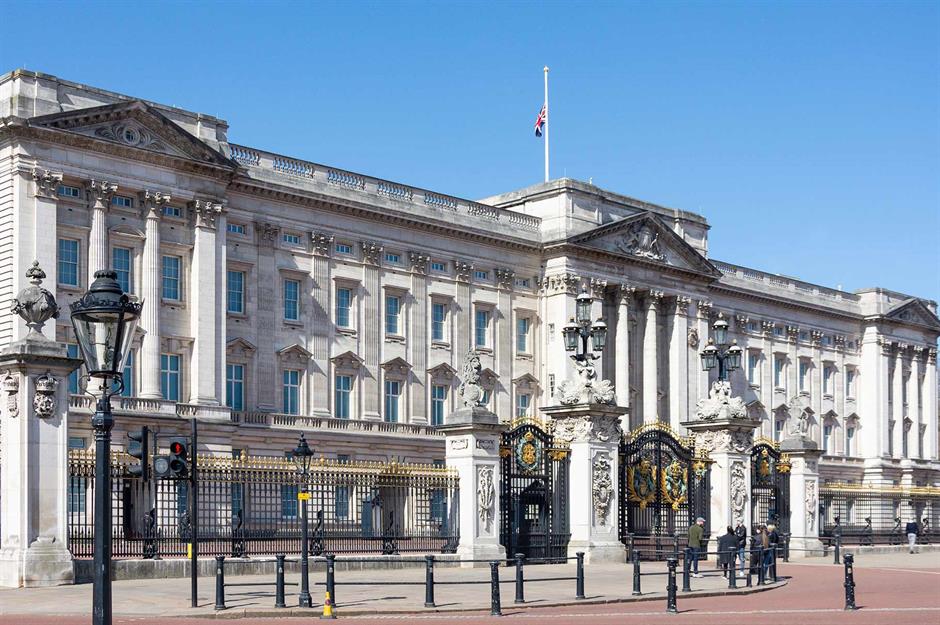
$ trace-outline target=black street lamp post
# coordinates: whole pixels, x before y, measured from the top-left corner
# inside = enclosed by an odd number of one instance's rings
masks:
[[[599,318],[592,326],[591,321],[591,310],[593,299],[584,289],[576,299],[576,317],[570,319],[569,323],[565,325],[562,331],[564,339],[566,351],[575,352],[571,357],[578,362],[590,365],[601,356],[593,352],[602,352],[606,344],[607,332],[606,322]],[[590,350],[588,342],[590,338],[592,345]]]
[[[307,503],[309,496],[307,488],[310,466],[314,452],[309,446],[302,433],[297,446],[291,453],[291,457],[297,472],[301,477],[302,482],[298,497],[301,508],[301,536],[302,540],[301,553],[301,589],[299,597],[299,607],[312,607],[312,600],[309,589],[308,535],[308,507]]]
[[[718,380],[722,382],[728,381],[730,372],[736,370],[741,366],[742,348],[737,345],[737,341],[733,340],[729,346],[728,339],[728,323],[724,319],[720,312],[712,327],[713,331],[713,338],[710,338],[700,354],[704,371],[709,371],[718,366]]]
[[[71,320],[88,376],[93,379],[100,379],[100,392],[92,422],[95,438],[94,546],[93,625],[110,625],[112,620],[111,574],[110,570],[112,529],[110,467],[111,430],[114,422],[111,410],[111,396],[124,391],[123,370],[141,310],[141,303],[131,301],[118,285],[116,271],[96,271],[94,282],[80,299],[71,304]]]

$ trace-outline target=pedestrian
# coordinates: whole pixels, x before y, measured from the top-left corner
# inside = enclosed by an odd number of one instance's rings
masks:
[[[760,536],[761,546],[763,549],[763,560],[760,564],[763,570],[763,574],[765,583],[769,583],[769,569],[772,562],[773,554],[771,550],[770,534],[769,527],[762,524],[760,527]]]
[[[915,548],[917,537],[919,530],[918,525],[915,519],[912,518],[906,525],[905,531],[907,535],[909,547],[909,551],[911,554],[915,553]]]
[[[726,534],[720,537],[718,541],[719,562],[723,572],[723,577],[728,577],[729,572],[733,575],[735,566],[734,558],[738,550],[739,541],[734,528],[728,525]]]
[[[691,559],[692,573],[692,577],[701,577],[698,571],[698,560],[704,535],[704,527],[705,519],[699,516],[691,526],[688,531],[688,541],[689,555]]]
[[[746,561],[745,557],[747,546],[747,531],[742,519],[739,518],[735,529],[735,533],[737,540],[737,545],[738,557],[740,564],[740,569],[742,576],[745,572]]]

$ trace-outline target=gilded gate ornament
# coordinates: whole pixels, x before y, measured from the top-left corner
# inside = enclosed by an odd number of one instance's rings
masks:
[[[661,474],[661,481],[662,495],[665,502],[671,505],[673,510],[678,510],[681,505],[687,501],[688,492],[687,488],[688,470],[680,463],[675,459]]]
[[[627,485],[627,495],[628,501],[638,504],[641,510],[646,508],[647,505],[655,501],[656,497],[656,475],[657,469],[649,459],[643,459],[628,468]]]
[[[521,437],[516,446],[516,461],[518,465],[522,470],[531,472],[538,468],[540,463],[542,454],[541,443],[536,438],[532,432],[528,431]]]

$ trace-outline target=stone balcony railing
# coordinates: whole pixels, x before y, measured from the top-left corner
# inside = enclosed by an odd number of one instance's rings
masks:
[[[762,285],[770,290],[779,289],[786,291],[794,295],[812,298],[821,298],[835,303],[846,304],[853,304],[859,301],[859,297],[855,294],[812,284],[786,277],[711,259],[709,260],[723,275],[743,281]]]
[[[541,218],[426,190],[314,163],[299,160],[235,144],[229,144],[232,158],[249,170],[260,170],[284,179],[285,184],[297,185],[302,181],[317,183],[363,194],[365,202],[374,202],[374,198],[385,198],[413,212],[421,213],[451,221],[462,216],[468,223],[479,220],[482,224],[497,224],[507,229],[509,234],[531,238],[526,233],[539,232],[541,224]]]
[[[148,416],[211,419],[229,422],[230,409],[224,406],[212,406],[181,403],[169,400],[132,397],[112,397],[112,409],[116,414],[134,416]],[[87,395],[69,395],[69,407],[71,411],[86,413],[94,413],[96,400],[92,397]]]
[[[347,419],[276,413],[243,411],[245,412],[231,412],[231,422],[241,425],[267,427],[275,429],[310,430],[363,433],[405,436],[423,436],[440,437],[444,435],[435,427],[423,424],[397,423],[369,420]]]

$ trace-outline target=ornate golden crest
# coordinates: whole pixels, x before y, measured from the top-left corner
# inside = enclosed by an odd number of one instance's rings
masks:
[[[650,503],[656,500],[656,475],[657,469],[650,460],[643,459],[627,468],[627,481],[628,501],[639,504],[640,509],[644,509]]]
[[[780,459],[778,462],[777,468],[780,473],[789,473],[791,469],[791,463],[790,459],[789,454],[782,454]]]
[[[687,488],[688,470],[681,465],[676,459],[661,473],[661,484],[662,494],[665,501],[670,504],[673,510],[678,510],[679,506],[686,502],[688,493]]]

